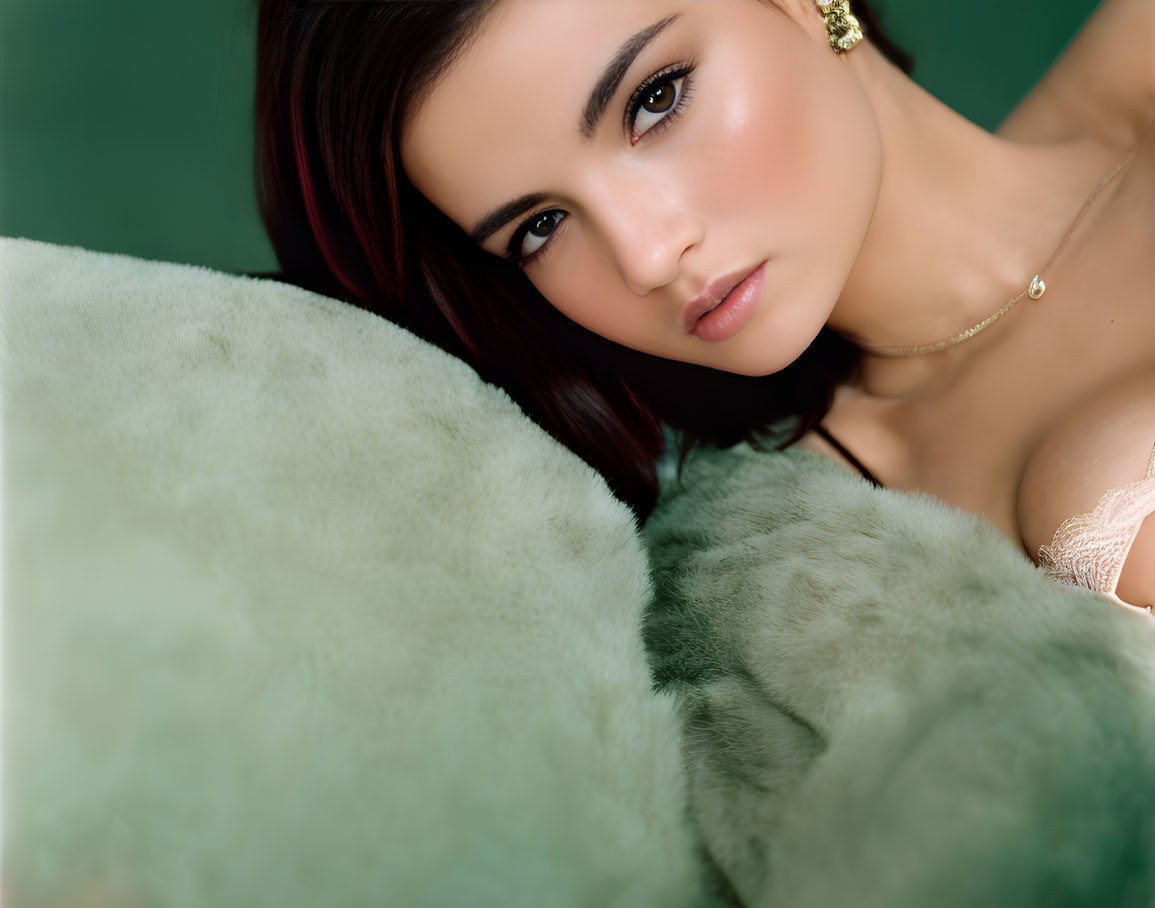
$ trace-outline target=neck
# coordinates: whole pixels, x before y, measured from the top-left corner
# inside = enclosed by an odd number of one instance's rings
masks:
[[[932,97],[867,45],[857,48],[848,62],[857,67],[879,123],[883,152],[883,175],[875,212],[861,251],[829,320],[830,327],[864,347],[912,346],[945,340],[986,319],[1023,290],[1050,259],[1094,186],[1085,185],[1089,142],[1031,146],[1014,144],[983,130]],[[877,386],[924,386],[933,373],[944,374],[978,352],[1003,326],[992,325],[990,330],[948,350],[914,358],[919,363],[864,355],[863,371]]]

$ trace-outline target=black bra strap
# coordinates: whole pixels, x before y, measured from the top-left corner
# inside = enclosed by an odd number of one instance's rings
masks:
[[[884,488],[883,484],[856,458],[850,453],[848,449],[835,439],[827,429],[822,424],[818,424],[814,430],[833,447],[872,484],[879,488]]]

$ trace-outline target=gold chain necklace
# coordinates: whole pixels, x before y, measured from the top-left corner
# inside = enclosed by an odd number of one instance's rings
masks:
[[[1088,198],[1043,269],[1032,279],[1027,287],[992,315],[972,327],[953,337],[937,343],[909,346],[881,347],[862,346],[863,351],[886,357],[906,357],[941,351],[971,338],[1008,313],[1025,295],[1036,301],[1042,297],[1046,289],[1042,274],[1047,272],[1059,255],[1100,192],[1115,176],[1129,164],[1139,150],[1141,141],[1130,152],[1111,172],[1104,177]]]

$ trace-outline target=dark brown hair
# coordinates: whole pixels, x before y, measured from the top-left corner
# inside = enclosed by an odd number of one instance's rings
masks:
[[[407,115],[473,35],[496,0],[259,0],[255,111],[255,180],[260,213],[282,270],[268,275],[362,307],[401,325],[470,363],[483,379],[503,387],[530,417],[601,473],[613,491],[644,519],[656,500],[665,426],[679,438],[680,460],[696,445],[789,444],[817,423],[829,408],[834,388],[853,373],[858,351],[826,328],[798,360],[777,374],[749,377],[641,353],[591,333],[554,310],[517,268],[483,251],[411,186],[400,167],[399,130]],[[854,9],[875,45],[906,72],[910,61],[884,38],[866,4],[859,0]]]

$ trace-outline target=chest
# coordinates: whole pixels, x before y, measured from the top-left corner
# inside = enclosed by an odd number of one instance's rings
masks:
[[[1113,417],[1103,409],[1119,409],[1119,388],[1126,387],[1137,405],[1155,405],[1155,143],[1146,143],[1135,163],[1133,176],[1048,277],[1048,289],[1039,301],[1024,299],[1005,319],[1004,332],[949,386],[916,401],[877,406],[867,419],[874,422],[879,440],[875,462],[889,486],[923,491],[986,516],[1012,538],[1020,538],[1019,489],[1034,454],[1056,434],[1079,435],[1071,421],[1088,421],[1087,431]],[[1155,425],[1147,426],[1147,451],[1155,440]]]

